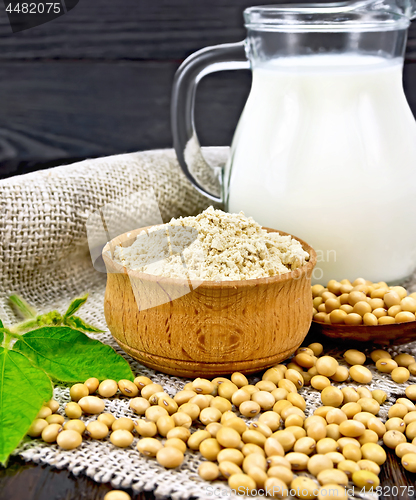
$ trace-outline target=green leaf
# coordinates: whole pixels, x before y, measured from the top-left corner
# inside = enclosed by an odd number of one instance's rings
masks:
[[[52,383],[46,374],[38,368],[33,366],[25,356],[17,352],[0,348],[0,463],[5,465],[10,454],[16,447],[27,432],[32,422],[43,404],[52,398]]]
[[[0,328],[4,328],[4,325],[1,319],[0,320]]]
[[[114,351],[111,347],[89,337],[83,333],[68,327],[62,326],[58,327],[44,327],[27,333],[13,345],[13,349],[29,357],[35,365],[40,367],[54,380],[66,382],[83,382],[92,376],[100,380],[109,379],[119,380],[124,379],[133,380],[134,377],[129,365],[125,359]]]
[[[87,300],[89,294],[85,294],[84,296],[77,298],[76,298],[72,301],[65,314],[64,317],[68,317],[73,315]]]
[[[17,308],[23,317],[29,319],[34,318],[38,315],[37,314],[36,310],[27,302],[23,299],[17,295],[13,295],[9,297],[10,302]]]
[[[103,331],[93,326],[88,324],[85,322],[80,318],[76,316],[69,316],[71,317],[66,317],[65,316],[64,321],[66,325],[78,330],[83,331],[95,333],[101,332]]]

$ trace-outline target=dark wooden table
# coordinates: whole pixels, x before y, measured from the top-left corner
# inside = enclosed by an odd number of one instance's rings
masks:
[[[106,493],[112,489],[111,485],[97,483],[83,475],[75,476],[66,469],[59,470],[45,465],[38,465],[31,463],[26,463],[19,457],[13,457],[10,461],[6,469],[0,467],[0,500],[102,500]],[[142,499],[151,500],[155,498],[152,493],[148,493],[137,495],[133,495],[132,491],[126,490],[134,500]]]

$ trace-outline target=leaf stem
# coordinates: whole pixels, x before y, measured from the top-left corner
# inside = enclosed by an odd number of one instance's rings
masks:
[[[7,332],[3,331],[3,340],[1,346],[1,347],[6,349],[10,341],[10,339]]]
[[[5,335],[6,338],[9,337],[9,341],[13,338],[18,339],[22,339],[22,335],[19,334],[15,332],[10,329]]]
[[[30,319],[26,321],[18,323],[10,327],[9,328],[10,331],[16,333],[23,332],[32,328],[38,326],[38,322],[36,318],[34,319]]]
[[[9,298],[10,302],[17,308],[24,318],[31,319],[32,319],[36,318],[37,314],[36,310],[27,302],[23,299],[17,295],[11,295]]]
[[[13,338],[20,339],[21,339],[21,336],[10,331],[11,330],[8,330],[4,331],[4,338],[2,344],[2,348],[10,350],[11,348],[11,342]]]

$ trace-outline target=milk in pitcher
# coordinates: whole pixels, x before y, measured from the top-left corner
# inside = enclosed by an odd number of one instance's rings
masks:
[[[416,202],[415,197],[416,175],[416,123],[405,98],[402,86],[402,59],[346,53],[277,58],[254,66],[252,89],[239,123],[232,146],[232,154],[224,173],[224,194],[230,212],[243,211],[265,226],[282,230],[301,237],[316,249],[318,260],[313,281],[325,283],[330,279],[354,279],[361,275],[371,280],[395,280],[409,276],[416,266]]]

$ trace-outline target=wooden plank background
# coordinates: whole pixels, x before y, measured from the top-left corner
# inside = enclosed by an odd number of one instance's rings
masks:
[[[13,35],[5,11],[0,11],[0,177],[7,176],[88,157],[171,146],[170,119],[170,95],[174,72],[185,57],[204,46],[241,40],[245,35],[242,18],[242,10],[249,5],[277,2],[256,2],[251,0],[126,0],[82,0],[71,12],[49,23]],[[237,121],[249,91],[251,79],[248,70],[210,75],[202,80],[197,96],[197,126],[202,143],[206,145],[229,145]],[[404,78],[405,89],[413,111],[416,116],[416,21],[410,30]]]

